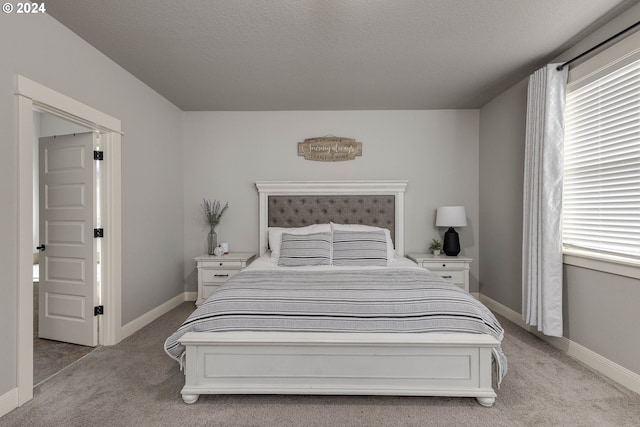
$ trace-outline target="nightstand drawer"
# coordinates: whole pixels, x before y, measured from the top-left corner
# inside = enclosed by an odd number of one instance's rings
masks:
[[[234,270],[212,269],[202,269],[200,272],[203,283],[219,282],[223,282],[227,280],[234,275],[240,271],[238,270]]]
[[[234,269],[238,269],[242,268],[242,261],[206,261],[198,263],[201,268],[218,268],[222,269],[227,268]]]
[[[427,261],[423,261],[421,264],[422,267],[428,269],[432,271],[438,270],[453,269],[457,270],[458,269],[465,269],[465,263],[455,262],[449,262],[445,261],[439,262]]]
[[[195,258],[198,275],[198,296],[196,301],[196,305],[200,305],[207,298],[222,284],[235,275],[252,262],[255,257],[255,253],[243,252],[231,252],[222,256],[204,255]]]
[[[469,293],[469,266],[473,259],[463,256],[448,256],[428,254],[408,254],[407,257],[417,263],[420,267],[424,268],[441,277],[451,283],[454,284]]]
[[[465,273],[462,271],[450,271],[434,270],[430,270],[435,274],[453,283],[460,284],[465,284]]]

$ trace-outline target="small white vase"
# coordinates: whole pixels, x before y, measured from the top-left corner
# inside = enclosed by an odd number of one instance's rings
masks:
[[[437,256],[440,255],[441,251],[439,250],[432,250],[433,254],[433,255]]]

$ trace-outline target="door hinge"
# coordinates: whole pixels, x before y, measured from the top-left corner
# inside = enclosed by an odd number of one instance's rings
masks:
[[[103,315],[104,313],[104,307],[103,305],[99,305],[94,307],[94,316]]]
[[[103,228],[95,228],[94,231],[94,238],[103,238],[104,236],[104,232]]]
[[[95,150],[94,153],[94,160],[100,160],[100,161],[104,160],[104,155],[103,151],[99,151]]]

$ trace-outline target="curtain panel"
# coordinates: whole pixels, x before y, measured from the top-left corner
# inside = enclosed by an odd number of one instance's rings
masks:
[[[522,316],[527,325],[536,326],[539,331],[549,336],[563,336],[562,301],[563,268],[562,259],[562,207],[564,112],[566,87],[568,72],[566,67],[559,72],[556,68],[558,64],[548,64],[530,76],[528,86],[525,151],[523,217],[523,243]]]

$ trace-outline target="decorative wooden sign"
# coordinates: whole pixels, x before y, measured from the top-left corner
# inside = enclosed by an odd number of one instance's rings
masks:
[[[354,140],[356,139],[331,136],[308,138],[303,141],[298,143],[298,156],[304,156],[305,160],[326,161],[335,161],[354,160],[356,156],[362,156],[362,143]]]

